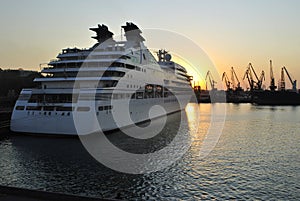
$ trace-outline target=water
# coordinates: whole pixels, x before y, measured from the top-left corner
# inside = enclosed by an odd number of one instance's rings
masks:
[[[0,143],[0,184],[41,190],[99,197],[104,198],[114,198],[118,196],[125,200],[219,200],[243,200],[247,199],[254,200],[300,200],[300,160],[299,156],[300,142],[300,107],[279,107],[255,106],[248,104],[235,105],[231,104],[226,104],[227,112],[223,132],[216,146],[210,154],[204,159],[199,159],[199,149],[207,131],[210,125],[211,113],[212,109],[221,105],[202,104],[192,106],[200,109],[200,128],[196,134],[189,150],[181,159],[169,167],[160,171],[146,174],[135,175],[116,172],[100,164],[87,153],[78,139],[68,138],[57,138],[11,135],[2,132]],[[144,143],[138,143],[131,139],[121,138],[118,132],[109,134],[108,138],[122,148],[140,153],[147,152],[154,147],[158,149],[172,141],[174,131],[179,128],[167,127],[164,136],[165,141],[160,138]],[[172,114],[169,121],[177,121],[180,114]]]

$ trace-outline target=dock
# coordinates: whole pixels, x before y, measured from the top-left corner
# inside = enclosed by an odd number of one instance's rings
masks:
[[[8,129],[10,126],[10,122],[12,111],[10,110],[0,110],[0,130],[4,129]]]
[[[49,192],[36,190],[32,190],[21,188],[2,186],[0,184],[0,201],[12,201],[10,200],[17,201],[119,201],[116,199],[106,199],[89,197],[81,196],[66,194]]]

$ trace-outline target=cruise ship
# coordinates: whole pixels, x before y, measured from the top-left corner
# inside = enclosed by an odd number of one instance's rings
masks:
[[[141,30],[134,24],[126,21],[126,25],[122,26],[126,40],[117,41],[113,39],[113,34],[106,25],[100,24],[94,28],[89,29],[97,34],[91,38],[98,40],[96,44],[90,48],[85,49],[71,48],[64,49],[58,54],[57,59],[50,61],[41,71],[43,77],[35,78],[34,82],[38,83],[39,88],[23,89],[20,94],[13,111],[11,121],[11,130],[15,132],[21,132],[34,134],[85,135],[99,131],[108,131],[132,125],[182,110],[186,107],[193,93],[191,82],[192,77],[188,75],[186,69],[178,63],[172,61],[171,55],[165,50],[156,51],[158,59],[154,57],[150,50],[145,45]]]

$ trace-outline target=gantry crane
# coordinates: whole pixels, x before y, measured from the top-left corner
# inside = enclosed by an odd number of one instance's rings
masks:
[[[229,80],[228,76],[227,75],[225,71],[222,76],[222,81],[224,81],[227,89],[228,91],[231,90],[230,84],[231,85],[232,84]]]
[[[231,67],[231,77],[232,83],[231,81],[232,85],[232,88],[235,88],[235,90],[241,90],[242,88],[240,86],[240,82],[236,73],[233,67]],[[236,83],[235,80],[237,81],[237,84],[234,83]]]
[[[275,85],[275,80],[273,72],[272,61],[271,59],[270,62],[270,87],[269,87],[271,91],[276,91],[274,90],[278,87],[276,86]]]
[[[214,80],[212,75],[210,71],[208,71],[206,75],[205,82],[206,80],[206,91],[208,89],[207,84],[209,80],[210,85],[212,90],[216,90],[215,85],[217,82]]]

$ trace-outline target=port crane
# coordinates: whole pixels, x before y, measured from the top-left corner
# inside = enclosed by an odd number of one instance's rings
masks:
[[[231,67],[231,76],[232,84],[232,88],[235,88],[235,90],[241,90],[242,88],[240,86],[240,82],[236,73],[233,67]],[[237,81],[237,85],[235,85],[235,79]]]
[[[224,81],[227,89],[228,91],[231,90],[230,85],[232,84],[229,80],[228,76],[227,75],[225,71],[222,76],[222,81]]]
[[[249,64],[243,78],[243,81],[246,77],[248,81],[250,86],[250,90],[261,90],[262,88],[262,84],[265,79],[265,74],[263,70],[262,72],[259,78],[258,78],[257,74],[254,69],[251,63],[249,63]],[[255,77],[256,80],[254,80],[254,75]]]
[[[274,90],[278,87],[276,86],[275,85],[275,80],[273,72],[272,61],[271,59],[270,62],[270,87],[269,87],[271,91],[276,91]]]
[[[217,89],[215,88],[215,84],[217,83],[214,79],[210,71],[208,71],[206,75],[205,82],[206,80],[206,91],[208,89],[207,86],[208,80],[210,84],[212,90],[213,90]]]
[[[261,74],[257,82],[257,89],[262,89],[262,84],[265,79],[265,72],[262,70]]]
[[[280,88],[281,90],[285,90],[285,81],[284,72],[286,73],[292,85],[292,89],[293,91],[297,91],[297,80],[295,80],[293,81],[290,75],[285,66],[283,66],[281,71],[281,75]]]
[[[280,91],[281,90],[285,90],[285,81],[284,70],[282,67],[281,72],[281,77],[279,83],[278,83]]]
[[[243,77],[243,81],[246,77],[247,78],[250,88],[250,90],[254,90],[254,84],[256,83],[253,78],[253,74],[251,68],[252,66],[252,70],[253,69],[252,65],[251,64],[250,62]]]

